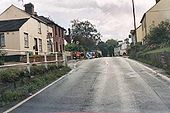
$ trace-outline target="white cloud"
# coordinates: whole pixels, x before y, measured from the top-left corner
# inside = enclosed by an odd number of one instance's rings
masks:
[[[133,24],[132,7],[131,0],[24,0],[24,3],[28,3],[31,2],[35,5],[35,9],[38,13],[40,15],[49,16],[55,20],[57,24],[61,25],[67,29],[70,25],[70,21],[74,19],[87,20],[91,22],[96,25],[97,29],[100,31],[103,36],[102,40],[106,40],[109,38],[119,39],[123,39],[127,37],[131,29],[133,29]],[[144,12],[145,12],[151,7],[155,4],[155,0],[135,0],[136,13],[137,19],[137,25],[139,25],[140,20]],[[21,8],[23,8],[22,3],[17,0],[1,0],[0,5],[1,5],[0,10],[0,12],[2,12],[8,7],[12,4],[13,4]]]

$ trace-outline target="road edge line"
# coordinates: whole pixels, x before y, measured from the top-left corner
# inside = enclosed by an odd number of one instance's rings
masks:
[[[169,78],[166,76],[158,72],[157,72],[151,68],[146,66],[139,62],[135,60],[127,58],[130,60],[134,61],[139,64],[142,65],[142,66],[156,74],[157,76],[161,77],[161,78],[169,83],[170,83],[170,78]]]
[[[27,102],[28,101],[42,92],[56,83],[60,81],[72,73],[73,73],[74,69],[72,70],[67,74],[66,74],[58,79],[47,86],[37,92],[31,96],[20,102],[7,110],[2,113],[8,113],[14,110],[19,107],[23,104]]]

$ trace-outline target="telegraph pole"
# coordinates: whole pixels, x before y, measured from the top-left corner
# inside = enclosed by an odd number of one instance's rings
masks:
[[[132,0],[132,4],[133,12],[134,24],[134,30],[135,40],[135,44],[137,42],[137,38],[136,29],[137,31],[136,22],[136,18],[135,9],[134,0]]]

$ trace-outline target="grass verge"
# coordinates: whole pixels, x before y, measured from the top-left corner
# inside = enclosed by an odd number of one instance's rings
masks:
[[[12,69],[12,71],[7,69],[6,71],[5,69],[6,74],[3,77],[0,75],[1,76],[0,83],[1,89],[2,87],[7,85],[10,87],[5,87],[4,90],[1,90],[0,95],[0,107],[3,108],[8,108],[5,106],[12,106],[15,102],[15,104],[20,101],[28,97],[39,90],[48,85],[62,76],[68,73],[71,69],[68,67],[64,67],[62,66],[58,67],[51,65],[48,69],[44,70],[42,69],[45,69],[41,66],[37,66],[32,68],[32,73],[30,73],[35,75],[33,76],[29,75],[25,70],[20,70],[20,71]],[[18,75],[17,77],[14,73],[15,73],[15,71]],[[15,87],[13,87],[13,83],[15,82]],[[3,70],[0,74],[5,73],[4,72]],[[13,76],[11,76],[11,72],[13,72]],[[8,71],[9,73],[9,74],[7,73]]]

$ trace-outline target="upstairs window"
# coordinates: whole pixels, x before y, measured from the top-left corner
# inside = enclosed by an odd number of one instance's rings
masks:
[[[28,33],[24,33],[24,46],[25,48],[29,48],[29,40]]]
[[[58,33],[57,29],[57,26],[55,26],[55,34],[58,35],[57,31]]]
[[[58,28],[59,36],[60,38],[61,36],[61,32],[60,28]]]
[[[4,47],[5,45],[5,38],[4,33],[1,33],[0,36],[0,47]]]
[[[41,23],[39,21],[38,28],[38,33],[41,34]]]

